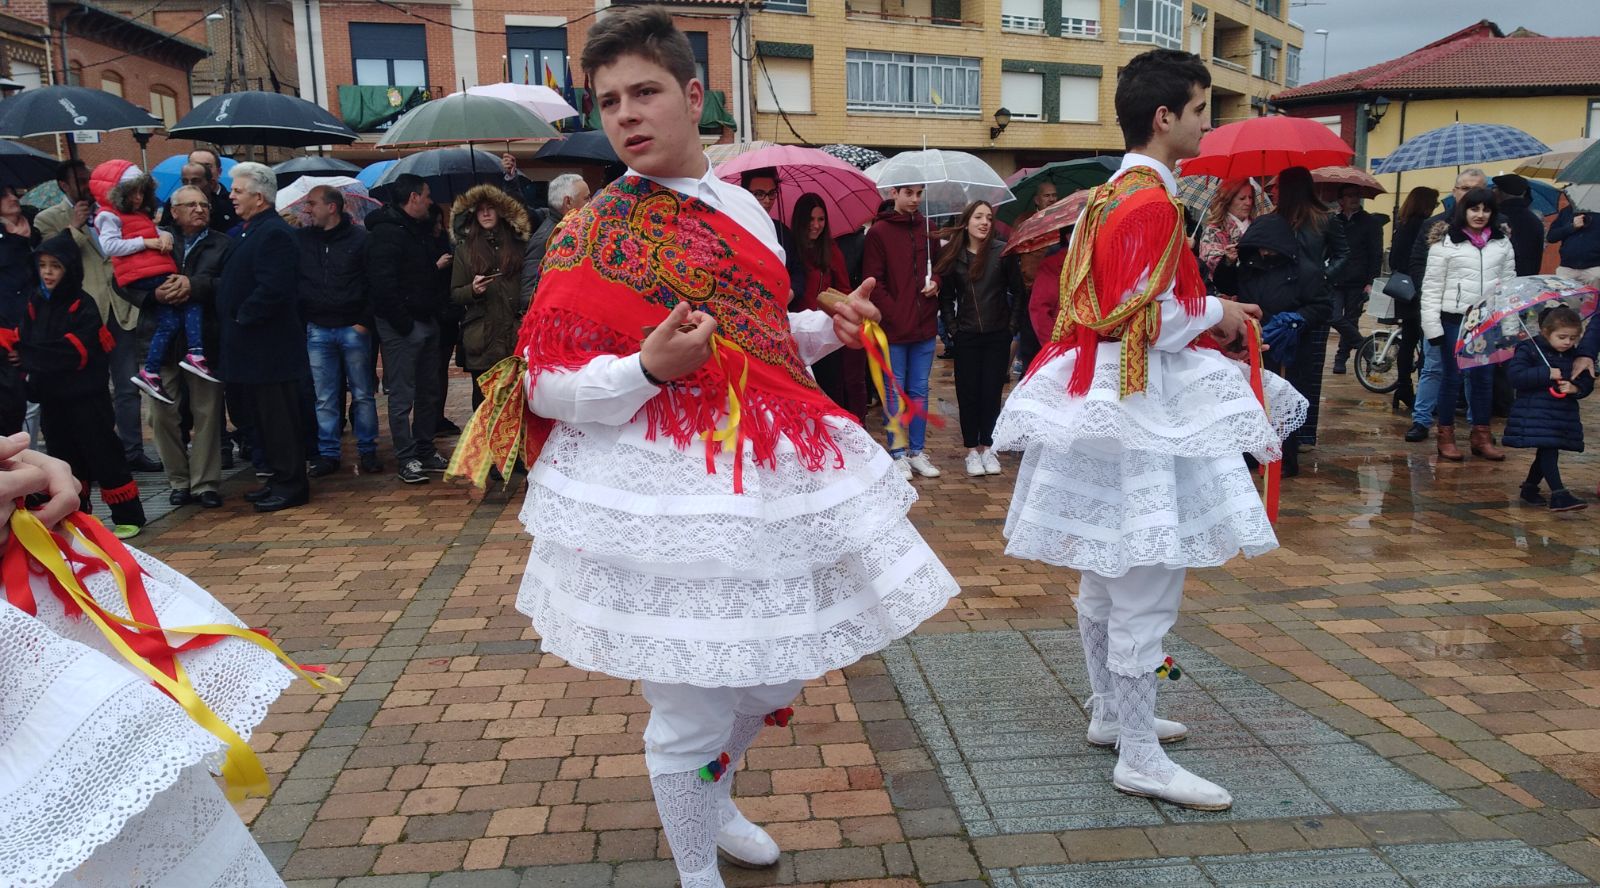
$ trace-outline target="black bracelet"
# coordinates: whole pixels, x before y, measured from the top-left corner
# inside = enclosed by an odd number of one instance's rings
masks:
[[[649,383],[659,387],[664,387],[668,385],[668,382],[659,379],[652,374],[645,366],[641,357],[639,364],[642,374]]]

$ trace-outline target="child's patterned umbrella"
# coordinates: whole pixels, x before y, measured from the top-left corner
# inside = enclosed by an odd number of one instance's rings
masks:
[[[1457,350],[1457,362],[1460,367],[1476,367],[1510,360],[1518,343],[1533,336],[1544,311],[1556,305],[1566,305],[1586,320],[1595,314],[1600,298],[1600,290],[1572,279],[1542,275],[1513,278],[1463,315]]]

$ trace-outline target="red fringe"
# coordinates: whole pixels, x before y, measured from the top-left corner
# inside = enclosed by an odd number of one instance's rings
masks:
[[[131,481],[126,484],[113,488],[102,488],[101,493],[102,501],[108,505],[116,505],[136,499],[139,495],[139,489],[136,481]]]
[[[774,467],[779,437],[789,439],[807,470],[818,471],[831,460],[835,468],[845,465],[842,453],[823,420],[830,415],[849,416],[842,408],[825,409],[748,386],[741,397],[740,438],[750,443],[757,464]],[[529,376],[535,386],[543,371],[579,369],[601,354],[628,355],[638,352],[639,343],[576,313],[554,308],[545,308],[525,316],[518,347],[529,357]],[[678,448],[687,450],[702,434],[715,430],[728,414],[728,374],[713,360],[692,375],[676,381],[646,402],[644,413],[649,441],[665,434]],[[707,467],[711,471],[715,452],[708,442]]]
[[[1068,393],[1075,396],[1086,396],[1091,388],[1096,367],[1099,335],[1089,328],[1080,325],[1073,330],[1074,339],[1068,346],[1078,348],[1079,354],[1068,385]]]

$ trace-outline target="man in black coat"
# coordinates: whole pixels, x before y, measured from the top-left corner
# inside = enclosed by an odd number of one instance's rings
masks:
[[[177,507],[196,501],[205,508],[217,508],[224,502],[220,493],[224,394],[222,384],[180,371],[178,360],[190,348],[180,328],[162,362],[160,374],[165,390],[184,393],[193,423],[191,431],[192,448],[184,445],[180,406],[149,398],[150,421],[153,437],[171,488],[168,500]],[[182,186],[170,198],[174,253],[180,270],[152,293],[152,298],[163,305],[184,305],[192,302],[202,306],[202,339],[207,354],[221,356],[220,326],[216,308],[216,288],[233,241],[228,236],[210,228],[210,201],[200,187]]]
[[[1510,226],[1510,239],[1514,252],[1515,271],[1518,276],[1538,275],[1542,262],[1546,231],[1543,219],[1532,209],[1529,183],[1521,175],[1504,174],[1494,178],[1495,190],[1499,197],[1499,208],[1502,220]]]
[[[305,332],[297,306],[297,251],[291,227],[275,212],[276,178],[271,169],[259,163],[241,163],[233,169],[232,199],[244,229],[226,261],[215,298],[221,327],[220,356],[223,378],[229,387],[237,387],[245,410],[249,412],[271,474],[265,485],[244,495],[260,512],[272,512],[306,504],[310,500],[306,465],[304,415],[299,391],[309,372]]]
[[[433,238],[429,208],[431,201],[428,183],[417,175],[399,175],[389,189],[393,202],[370,213],[364,221],[368,230],[366,260],[368,276],[378,327],[388,398],[389,424],[401,482],[428,483],[427,472],[443,473],[448,462],[436,452],[433,440],[442,411],[444,394],[440,369],[440,315],[448,298],[448,284],[440,279],[440,271],[451,264],[451,253],[441,252]]]
[[[1388,219],[1368,212],[1362,207],[1363,198],[1359,187],[1347,185],[1340,188],[1339,199],[1340,210],[1333,222],[1343,225],[1350,256],[1335,278],[1328,281],[1333,289],[1335,318],[1331,326],[1340,334],[1332,373],[1345,374],[1349,355],[1359,347],[1363,338],[1359,328],[1360,318],[1370,294],[1373,281],[1381,272],[1383,256],[1382,231]]]

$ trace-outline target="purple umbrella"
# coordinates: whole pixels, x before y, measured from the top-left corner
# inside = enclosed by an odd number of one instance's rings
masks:
[[[853,166],[820,150],[796,146],[779,145],[742,154],[729,160],[716,168],[716,175],[725,181],[738,183],[743,172],[771,167],[778,172],[781,194],[777,207],[781,222],[788,223],[796,202],[803,194],[814,193],[821,197],[827,209],[832,237],[839,237],[857,230],[875,215],[881,199],[875,184]]]

